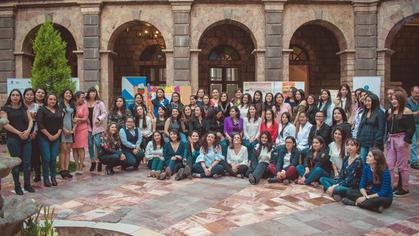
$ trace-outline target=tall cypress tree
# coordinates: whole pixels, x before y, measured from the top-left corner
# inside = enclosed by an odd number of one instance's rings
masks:
[[[75,91],[75,84],[71,79],[71,70],[66,57],[66,42],[62,40],[59,31],[55,30],[51,21],[46,21],[40,28],[37,33],[33,43],[33,47],[35,56],[32,71],[32,77],[31,81],[32,87],[36,88],[40,87],[45,88],[48,93],[61,94],[64,89],[69,88]]]

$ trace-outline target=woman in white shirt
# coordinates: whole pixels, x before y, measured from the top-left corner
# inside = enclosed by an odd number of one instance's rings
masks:
[[[339,175],[340,170],[342,167],[343,160],[345,156],[345,145],[347,137],[345,137],[345,133],[343,129],[340,127],[338,127],[334,130],[333,135],[333,142],[329,144],[329,151],[330,161],[332,162],[332,166],[335,178]]]
[[[165,143],[162,135],[159,131],[155,131],[152,136],[152,140],[148,142],[148,143],[145,150],[145,160],[151,162],[151,173],[150,171],[149,177],[157,178],[162,170],[164,165],[163,146],[164,148]]]
[[[260,134],[260,128],[262,120],[257,114],[257,110],[255,105],[250,105],[248,111],[247,116],[243,115],[244,119],[244,128],[243,132],[244,134],[243,141],[243,145],[247,147],[249,152],[254,149],[255,145],[259,142],[258,141]]]
[[[238,107],[240,111],[241,116],[245,117],[248,113],[248,110],[252,101],[252,98],[250,94],[246,93],[242,96],[241,101],[241,103]]]
[[[296,128],[293,123],[292,125],[291,118],[291,114],[288,112],[284,112],[283,114],[282,112],[281,118],[278,130],[278,135],[276,141],[276,146],[280,146],[285,144],[285,139],[290,136],[294,138],[295,138],[296,132]]]
[[[233,176],[242,177],[245,175],[248,169],[249,162],[248,161],[248,151],[246,147],[242,145],[242,140],[240,134],[235,134],[233,137],[233,141],[227,151],[227,157],[226,159],[228,164],[231,168]]]
[[[312,127],[312,123],[308,122],[308,117],[307,112],[303,111],[299,113],[298,118],[296,130],[296,137],[297,147],[302,153],[304,149],[305,151],[309,149],[309,145],[308,140],[309,134]]]

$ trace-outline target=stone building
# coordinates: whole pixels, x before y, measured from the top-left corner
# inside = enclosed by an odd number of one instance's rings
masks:
[[[305,80],[310,93],[319,93],[320,88],[336,89],[341,83],[351,84],[353,76],[379,75],[383,78],[382,89],[392,85],[402,85],[406,89],[419,82],[419,0],[318,0],[314,1],[284,0],[71,0],[1,0],[0,5],[0,95],[5,96],[7,78],[30,78],[33,59],[32,41],[40,25],[47,19],[51,20],[68,45],[67,53],[73,76],[80,78],[82,90],[99,83],[102,97],[107,101],[121,92],[121,76],[146,75],[150,83],[156,85],[164,84],[191,85],[194,91],[199,87],[209,90],[214,86],[230,92],[247,81]]]

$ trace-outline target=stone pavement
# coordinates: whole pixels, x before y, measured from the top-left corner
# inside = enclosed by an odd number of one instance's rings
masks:
[[[148,171],[142,166],[139,171],[121,171],[117,169],[114,176],[107,176],[102,173],[86,173],[69,181],[58,178],[59,183],[58,187],[46,188],[39,183],[35,183],[36,194],[25,193],[25,197],[33,198],[39,203],[51,205],[55,208],[56,220],[62,220],[66,222],[94,222],[117,223],[114,227],[130,225],[140,227],[156,234],[177,235],[210,235],[214,234],[227,235],[338,235],[419,235],[419,171],[411,170],[411,196],[401,199],[395,199],[391,208],[381,214],[343,205],[334,202],[319,189],[298,185],[268,184],[264,181],[256,186],[250,185],[246,179],[223,177],[219,179],[198,179],[178,181],[171,180],[160,181],[147,177]],[[13,195],[13,186],[10,176],[3,181],[2,195]]]

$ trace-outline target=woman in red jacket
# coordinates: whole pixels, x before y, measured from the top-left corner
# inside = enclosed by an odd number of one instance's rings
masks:
[[[272,140],[276,140],[276,139],[278,135],[278,123],[275,122],[275,113],[271,110],[267,110],[265,113],[265,119],[263,123],[262,121],[260,133],[262,134],[263,133],[266,131],[270,133],[272,138]]]

